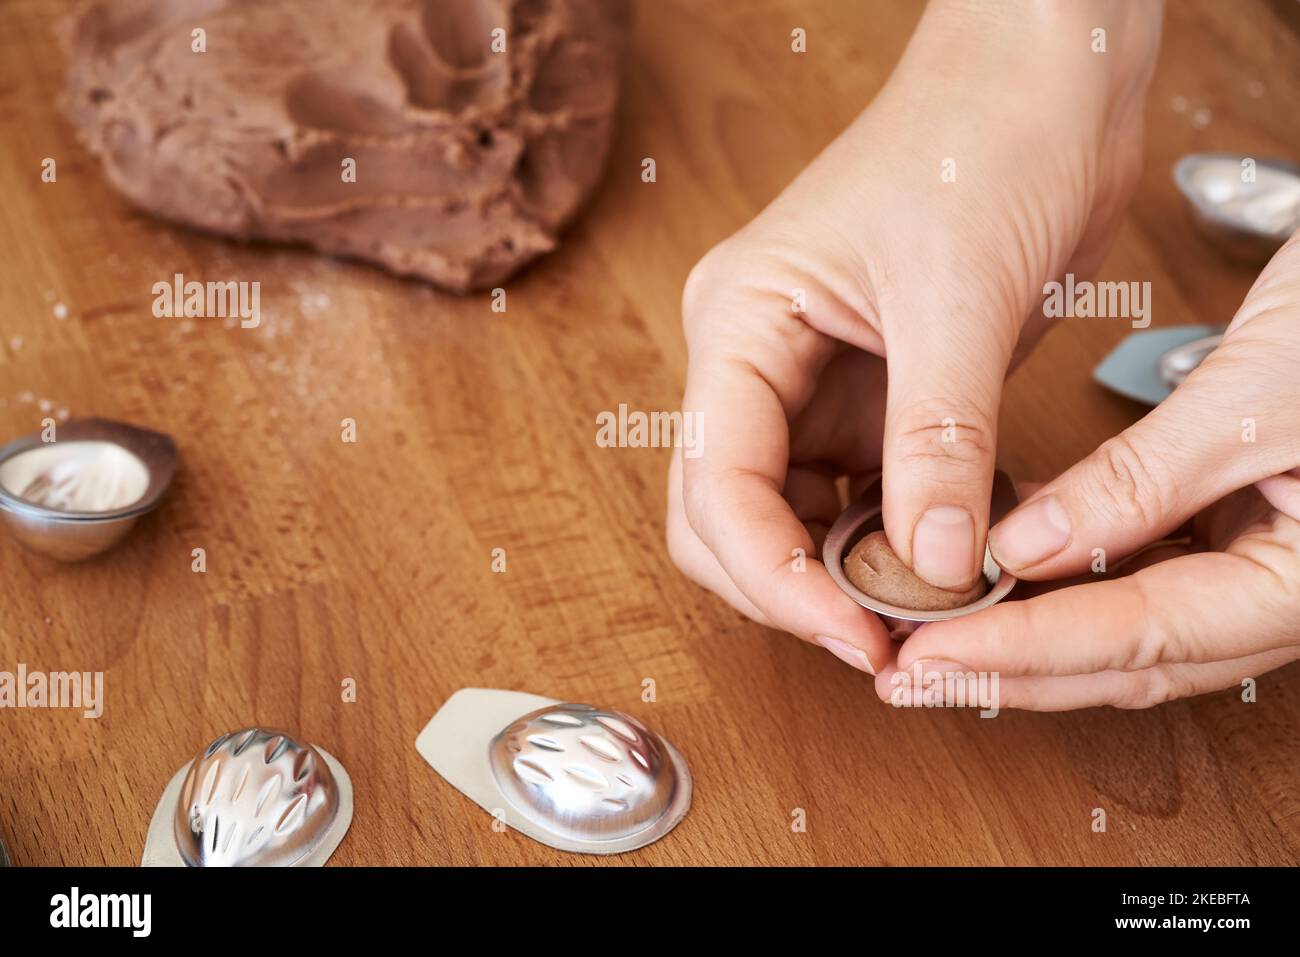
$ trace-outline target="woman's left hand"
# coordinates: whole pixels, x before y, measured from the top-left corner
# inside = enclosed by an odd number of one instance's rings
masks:
[[[901,645],[896,662],[878,673],[876,689],[884,700],[897,700],[898,673],[955,672],[998,673],[1000,707],[1059,710],[1105,705],[1136,709],[1236,685],[1300,657],[1300,232],[1267,265],[1231,324],[1224,341],[1172,395],[1144,418],[1044,487],[989,532],[989,546],[998,563],[1023,580],[1038,581],[1076,576],[1080,582],[1021,601],[1009,601],[964,618],[926,624]],[[1141,550],[1178,529],[1194,518],[1188,543]],[[1109,566],[1132,554],[1119,576],[1090,581],[1090,569]]]

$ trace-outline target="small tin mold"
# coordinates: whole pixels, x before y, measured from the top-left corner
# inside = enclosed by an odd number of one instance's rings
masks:
[[[417,737],[416,749],[440,775],[499,820],[544,844],[565,851],[606,854],[630,851],[654,842],[672,830],[689,809],[693,783],[685,761],[673,746],[629,714],[517,692],[468,688],[454,693]]]
[[[57,425],[57,441],[45,442],[40,431],[0,447],[0,513],[14,537],[31,549],[60,561],[81,561],[103,553],[123,538],[139,517],[155,507],[172,482],[177,459],[176,445],[169,436],[111,420],[85,419]]]
[[[1159,405],[1222,341],[1226,326],[1198,325],[1144,330],[1129,334],[1094,370],[1094,379],[1109,390],[1130,399],[1152,406]]]
[[[877,473],[862,492],[835,521],[825,539],[822,551],[823,563],[837,585],[857,603],[881,616],[894,639],[900,640],[912,633],[920,623],[960,617],[989,607],[1005,598],[1018,581],[995,562],[986,547],[982,574],[988,587],[985,595],[967,605],[945,610],[917,610],[893,605],[862,592],[847,577],[842,564],[855,544],[870,533],[883,530],[882,490],[881,475]],[[1014,483],[1004,472],[995,471],[990,510],[990,525],[1000,521],[1019,503]]]
[[[1201,232],[1232,259],[1257,260],[1270,257],[1300,225],[1300,168],[1281,160],[1256,159],[1229,154],[1190,154],[1180,159],[1174,168],[1173,177],[1192,219]],[[1245,176],[1247,162],[1252,173],[1249,178]]]
[[[1223,334],[1216,334],[1197,339],[1162,354],[1158,362],[1158,373],[1162,383],[1172,391],[1188,377],[1223,340]]]
[[[350,825],[353,811],[352,782],[340,763],[326,752],[273,729],[247,728],[219,737],[172,777],[151,821],[141,866],[233,867],[238,866],[322,866],[337,847]]]

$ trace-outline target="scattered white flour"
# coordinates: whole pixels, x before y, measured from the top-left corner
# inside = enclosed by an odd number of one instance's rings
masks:
[[[20,351],[22,349],[24,341],[23,337],[21,336],[16,336],[11,339],[10,344],[11,351],[16,352]]]
[[[56,320],[62,321],[67,319],[69,314],[68,307],[62,301],[54,303],[52,309],[53,315]]]
[[[310,292],[299,296],[299,307],[302,314],[309,317],[314,317],[328,310],[332,303],[331,297],[326,293],[322,292]]]
[[[1193,127],[1199,129],[1203,129],[1209,126],[1212,120],[1212,112],[1209,108],[1203,107],[1196,110],[1193,114],[1191,120]]]
[[[1189,103],[1185,96],[1176,95],[1171,98],[1170,104],[1171,108],[1175,113],[1180,114],[1186,113],[1189,107]]]

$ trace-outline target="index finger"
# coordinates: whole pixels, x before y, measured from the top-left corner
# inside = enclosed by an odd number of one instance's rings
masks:
[[[731,355],[717,354],[692,362],[684,413],[699,416],[705,440],[699,456],[684,459],[683,496],[688,522],[741,592],[778,627],[808,641],[816,641],[871,674],[890,654],[890,641],[882,621],[841,592],[818,559],[811,535],[781,495],[788,467],[789,439],[787,409],[769,381],[753,364]]]

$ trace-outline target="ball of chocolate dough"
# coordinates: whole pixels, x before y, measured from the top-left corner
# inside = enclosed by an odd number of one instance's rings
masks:
[[[860,590],[871,597],[901,608],[922,611],[950,610],[967,605],[983,596],[988,589],[984,577],[979,578],[974,586],[965,592],[954,592],[934,586],[920,578],[899,558],[890,545],[884,532],[877,531],[869,534],[855,545],[844,560],[843,565],[846,576]]]
[[[67,107],[84,145],[101,159],[108,181],[136,205],[166,219],[233,238],[306,243],[324,252],[370,261],[398,274],[421,277],[455,293],[493,288],[530,261],[555,248],[561,232],[596,189],[608,150],[631,17],[628,0],[130,0],[82,0],[62,28],[69,61]],[[201,24],[211,52],[195,55],[190,31]]]

